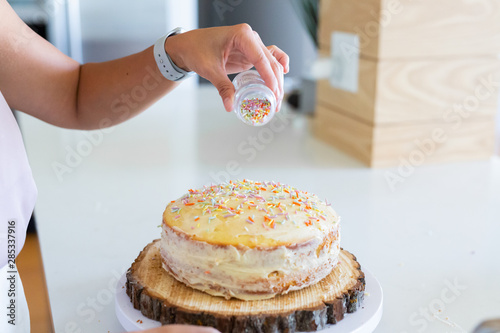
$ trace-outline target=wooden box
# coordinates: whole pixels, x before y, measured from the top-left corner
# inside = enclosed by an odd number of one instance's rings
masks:
[[[495,125],[494,116],[487,116],[479,118],[460,119],[456,118],[453,122],[441,121],[430,123],[423,122],[401,124],[397,126],[391,125],[375,126],[346,115],[343,110],[317,105],[313,129],[316,136],[346,152],[371,167],[393,167],[407,164],[416,167],[424,164],[450,162],[489,158],[494,153],[495,141]]]
[[[500,0],[495,0],[321,0],[320,12],[319,40],[321,57],[330,57],[335,51],[332,42],[332,33],[347,33],[358,38],[356,61],[357,86],[354,90],[332,85],[328,79],[318,81],[316,114],[314,124],[314,132],[320,138],[338,147],[372,167],[399,166],[405,158],[420,156],[419,148],[422,142],[434,145],[431,153],[422,152],[425,156],[418,163],[431,163],[486,158],[494,154],[495,136],[495,124],[500,86]],[[433,140],[433,133],[442,131],[446,140]]]
[[[333,87],[328,80],[319,80],[317,90],[317,102],[326,106],[336,107],[346,111],[354,117],[372,124],[395,124],[413,122],[446,120],[457,105],[462,105],[465,111],[474,116],[493,116],[497,111],[497,103],[499,94],[500,76],[500,62],[496,56],[476,56],[445,59],[411,60],[377,60],[359,58],[358,88],[356,92],[347,91]],[[328,54],[323,50],[322,55]]]
[[[342,31],[356,34],[360,36],[360,44],[361,54],[369,58],[382,59],[393,59],[416,58],[470,56],[492,55],[500,53],[500,1],[496,0],[320,0],[320,7],[318,39],[321,48],[330,49],[330,36],[332,31]]]

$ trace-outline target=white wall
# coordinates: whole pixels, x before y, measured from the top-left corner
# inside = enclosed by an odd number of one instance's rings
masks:
[[[316,57],[316,49],[314,45],[293,8],[290,0],[222,0],[218,1],[204,0],[199,0],[199,7],[200,27],[216,26],[221,25],[232,25],[244,22],[250,24],[254,30],[258,32],[261,38],[266,45],[275,44],[286,52],[290,57],[290,72],[286,77],[302,77],[304,72],[308,69],[310,64]]]
[[[178,25],[188,28],[197,28],[197,13],[196,0],[184,0],[180,1],[170,0],[159,1],[115,0],[85,0],[80,2],[83,49],[84,62],[109,60],[139,51],[151,45],[161,36]]]

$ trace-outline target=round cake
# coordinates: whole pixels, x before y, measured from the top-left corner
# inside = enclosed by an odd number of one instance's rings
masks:
[[[162,265],[173,277],[191,287],[215,296],[232,297],[244,300],[259,300],[301,289],[318,282],[328,275],[337,264],[340,250],[340,218],[327,202],[320,201],[317,196],[280,183],[244,180],[209,186],[195,190],[168,204],[163,215],[161,246]]]

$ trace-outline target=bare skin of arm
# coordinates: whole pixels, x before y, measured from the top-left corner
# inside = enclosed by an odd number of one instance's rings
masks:
[[[10,106],[56,126],[77,129],[95,129],[116,125],[140,113],[179,84],[163,78],[155,63],[152,46],[135,54],[107,62],[80,64],[62,53],[49,43],[29,29],[19,18],[5,0],[0,0],[0,89]],[[283,95],[282,74],[288,72],[288,56],[276,46],[266,47],[256,33],[246,23],[235,26],[199,29],[168,38],[164,48],[179,67],[196,72],[213,83],[220,93],[226,110],[231,111],[235,90],[226,75],[255,67],[280,101]]]

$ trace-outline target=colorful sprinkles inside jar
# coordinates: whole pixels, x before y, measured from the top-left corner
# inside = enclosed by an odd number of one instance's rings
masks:
[[[271,103],[268,99],[255,97],[254,98],[244,99],[241,103],[239,109],[240,114],[242,119],[247,123],[251,125],[258,125],[262,124],[267,123],[268,119],[267,118],[271,113]]]
[[[254,126],[261,126],[267,124],[275,114],[277,105],[276,99],[274,93],[267,87],[257,71],[253,70],[240,73],[233,79],[233,84],[235,87],[235,101],[233,110],[241,121],[249,125]]]

